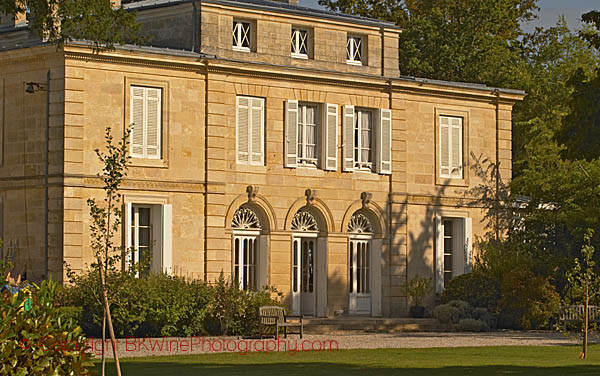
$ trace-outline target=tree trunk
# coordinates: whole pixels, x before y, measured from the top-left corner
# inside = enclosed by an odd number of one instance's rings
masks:
[[[105,360],[106,362],[105,353],[106,331],[106,312],[103,308],[103,316],[102,337],[102,376],[105,376]]]
[[[106,281],[102,265],[100,262],[101,280],[102,290],[104,306],[104,311],[105,311],[110,335],[114,358],[115,360],[115,364],[117,372],[117,376],[121,376],[121,372],[116,341],[114,333],[108,300],[107,292],[106,287]]]
[[[584,328],[583,349],[582,359],[586,359],[587,357],[588,348],[588,344],[589,310],[589,285],[590,284],[586,283],[586,294],[585,299],[586,297],[585,306],[585,319]]]

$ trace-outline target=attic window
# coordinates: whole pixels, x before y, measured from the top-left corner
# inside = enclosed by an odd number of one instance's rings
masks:
[[[309,35],[307,30],[293,28],[291,38],[291,47],[292,57],[301,58],[308,58],[308,42]]]
[[[350,34],[347,38],[347,63],[355,65],[363,65],[363,42],[361,37],[357,36],[350,36]]]
[[[249,52],[251,45],[251,25],[249,22],[239,21],[233,21],[233,49],[236,50],[245,51]]]

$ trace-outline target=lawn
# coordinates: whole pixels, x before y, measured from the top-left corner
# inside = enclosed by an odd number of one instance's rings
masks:
[[[327,352],[304,352],[293,355],[286,353],[255,353],[246,355],[228,354],[200,355],[122,359],[123,376],[153,376],[174,375],[178,376],[199,375],[242,375],[247,376],[280,375],[284,376],[303,375],[311,376],[324,375],[362,376],[369,375],[503,375],[600,375],[600,345],[590,347],[590,354],[587,360],[578,359],[579,347],[569,346],[539,347],[481,347],[459,348],[407,349],[346,350]],[[107,375],[114,375],[114,364],[110,361],[107,365]],[[100,368],[98,364],[96,370],[98,375]]]

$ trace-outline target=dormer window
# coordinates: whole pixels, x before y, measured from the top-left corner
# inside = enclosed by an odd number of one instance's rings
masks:
[[[233,49],[236,50],[249,52],[251,49],[251,23],[242,21],[233,21]]]
[[[361,37],[355,36],[350,36],[350,34],[347,38],[347,63],[355,65],[363,65],[363,42]]]
[[[308,42],[309,34],[307,30],[293,28],[291,38],[291,53],[292,57],[299,58],[304,58],[304,59],[308,58]]]

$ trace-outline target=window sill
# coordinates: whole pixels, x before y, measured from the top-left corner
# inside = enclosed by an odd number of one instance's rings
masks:
[[[135,167],[158,168],[168,168],[168,161],[163,159],[154,159],[136,158],[132,158],[129,164],[130,167]]]
[[[304,54],[300,54],[292,53],[291,56],[293,58],[299,59],[303,59],[305,60],[309,59],[308,55]]]
[[[467,187],[469,186],[469,184],[468,179],[464,177],[462,178],[453,178],[445,177],[438,175],[436,178],[436,185],[441,186]]]
[[[234,46],[231,48],[235,51],[246,52],[251,52],[251,49],[247,47],[242,47]]]
[[[348,65],[363,66],[363,63],[360,61],[351,60],[347,60],[347,63]]]
[[[316,161],[313,165],[313,163],[300,162],[300,160],[297,164],[297,168],[304,168],[317,169],[317,164]]]
[[[353,171],[355,172],[366,173],[375,173],[375,172],[372,168],[368,167],[363,167],[357,168],[355,167]]]

